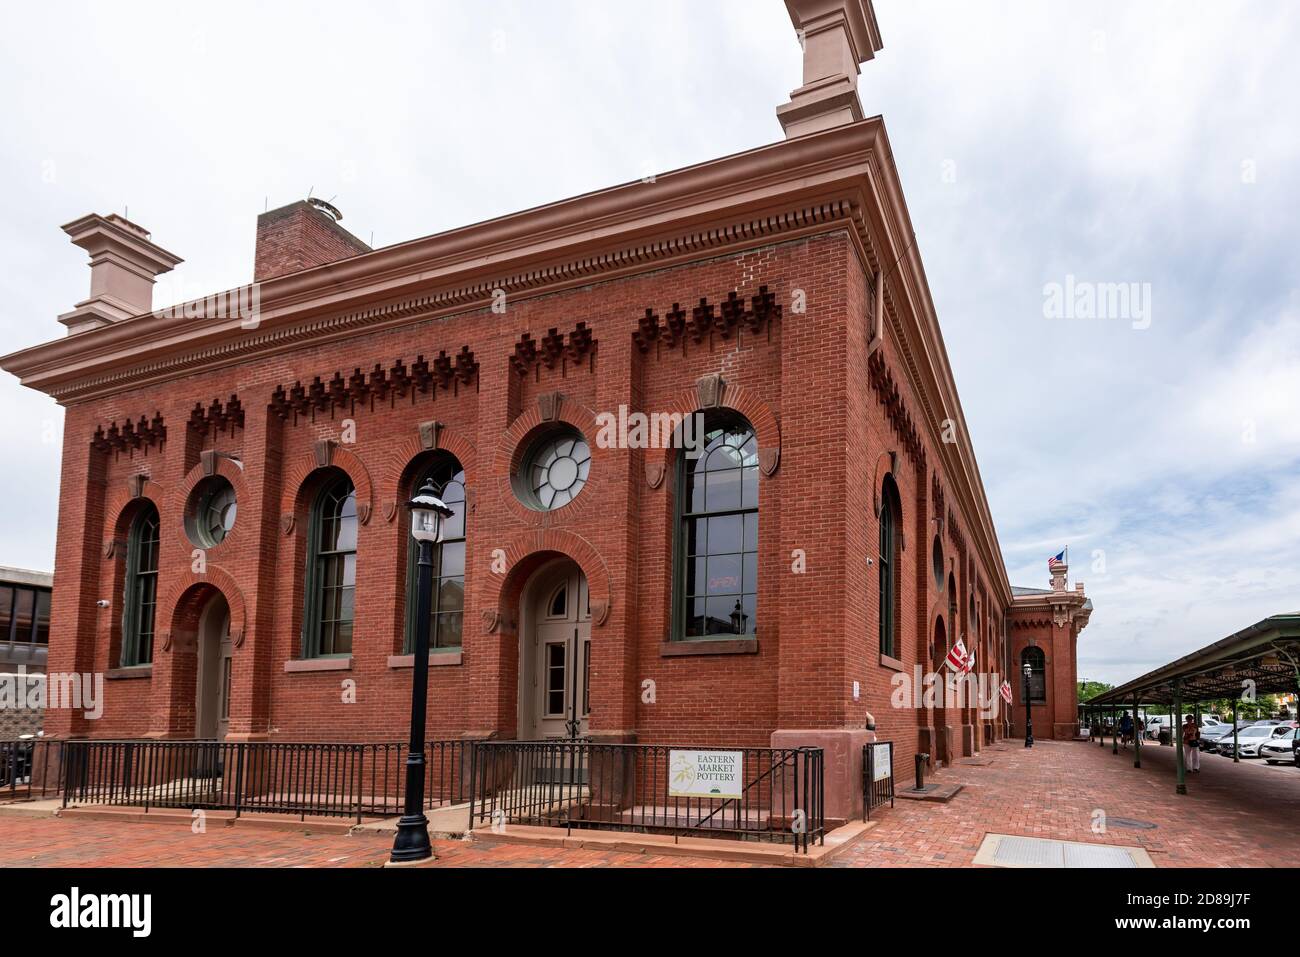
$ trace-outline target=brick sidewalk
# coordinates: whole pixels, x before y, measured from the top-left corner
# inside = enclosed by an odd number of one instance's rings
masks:
[[[938,781],[963,783],[963,791],[947,805],[901,801],[872,815],[880,824],[831,863],[840,867],[911,866],[968,867],[987,832],[1142,846],[1158,866],[1284,866],[1294,863],[1300,848],[1300,770],[1203,755],[1201,775],[1189,775],[1188,796],[1174,795],[1171,748],[1144,747],[1142,770],[1132,768],[1132,751],[1114,754],[1093,744],[1043,741],[1030,752],[1010,741],[981,753],[978,764],[958,764],[939,773]],[[391,837],[373,833],[315,835],[244,827],[210,827],[206,834],[191,834],[188,824],[141,824],[86,820],[0,816],[0,866],[154,866],[377,867],[387,859]],[[438,867],[733,867],[709,860],[601,850],[437,841]],[[1105,833],[1093,833],[1094,810],[1103,810],[1110,821]],[[1120,826],[1120,818],[1157,825],[1152,830]]]
[[[1175,795],[1174,749],[1153,744],[1142,747],[1142,769],[1134,769],[1132,749],[1113,755],[1109,741],[1104,749],[1094,743],[1039,741],[1030,752],[1012,740],[982,752],[976,760],[990,762],[987,766],[959,763],[937,774],[936,781],[963,783],[963,791],[947,805],[902,800],[874,815],[882,823],[831,864],[842,867],[922,866],[969,867],[984,836],[988,832],[1136,846],[1146,849],[1157,867],[1218,866],[1293,866],[1300,851],[1300,770],[1292,766],[1267,767],[1257,760],[1236,764],[1226,758],[1202,754],[1201,773],[1187,776],[1188,795]],[[1109,821],[1105,833],[1093,833],[1094,812],[1101,810]],[[1155,824],[1153,829],[1126,827],[1118,819]]]
[[[372,833],[310,835],[298,832],[239,827],[211,827],[206,833],[192,834],[188,824],[131,823],[81,819],[0,817],[0,867],[139,867],[162,866],[189,867],[379,867],[387,860],[392,844],[392,835]],[[439,867],[686,867],[745,866],[700,859],[608,851],[446,841],[434,841]]]

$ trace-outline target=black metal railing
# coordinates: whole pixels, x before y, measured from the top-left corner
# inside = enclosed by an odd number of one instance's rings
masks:
[[[470,826],[504,827],[509,824],[601,829],[790,843],[805,853],[810,844],[824,842],[824,752],[818,748],[688,748],[662,745],[598,744],[580,739],[524,742],[480,742],[473,748],[473,771],[470,798]],[[687,780],[693,770],[688,752],[721,753],[734,771],[714,796]]]
[[[59,743],[36,738],[0,740],[0,800],[32,799],[58,794],[57,774],[53,777],[49,775],[50,764],[48,756],[51,746]]]
[[[64,805],[96,805],[217,810],[326,816],[392,816],[402,813],[407,745],[395,743],[311,743],[123,740],[62,741],[60,771]],[[473,741],[445,740],[426,744],[426,809],[466,802],[468,769]]]
[[[894,797],[893,742],[874,742],[863,745],[862,759],[863,821],[869,820],[871,810],[884,805],[886,801],[893,807]]]

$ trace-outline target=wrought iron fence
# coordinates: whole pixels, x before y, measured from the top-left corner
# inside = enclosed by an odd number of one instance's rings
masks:
[[[520,825],[590,828],[790,843],[800,852],[824,841],[824,754],[820,748],[690,748],[661,745],[599,744],[578,739],[528,742],[480,742],[473,748],[473,774],[470,795],[470,827]],[[698,757],[703,754],[722,762],[717,785],[703,784]]]
[[[863,744],[863,821],[869,820],[871,810],[881,806],[888,800],[890,807],[894,806],[893,742],[876,742]]]
[[[124,740],[61,741],[60,775],[64,806],[97,804],[154,808],[178,808],[290,814],[330,816],[390,816],[402,813],[407,745],[395,743],[312,743]],[[466,799],[467,772],[473,741],[445,740],[426,744],[426,808],[463,803]]]
[[[50,773],[51,762],[48,757],[52,747],[57,749],[58,742],[34,738],[0,740],[0,800],[30,799],[58,794],[59,786],[56,767],[54,775]]]

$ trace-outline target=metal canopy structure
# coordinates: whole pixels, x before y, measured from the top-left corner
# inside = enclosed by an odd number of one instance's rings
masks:
[[[1300,689],[1300,611],[1272,616],[1227,637],[1091,699],[1084,703],[1086,707],[1131,705],[1135,700],[1145,703],[1173,704],[1176,697],[1185,703],[1221,698],[1236,700],[1241,697],[1247,680],[1254,682],[1254,694],[1293,693]]]

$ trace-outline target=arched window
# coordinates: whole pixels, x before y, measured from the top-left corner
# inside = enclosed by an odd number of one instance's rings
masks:
[[[159,515],[155,506],[148,502],[133,521],[129,532],[123,608],[121,665],[125,667],[150,664],[152,659],[158,575]]]
[[[426,481],[431,481],[439,498],[452,509],[454,514],[445,520],[442,527],[442,541],[434,547],[430,647],[437,649],[453,649],[462,647],[464,596],[466,517],[465,475],[460,463],[450,454],[442,454],[416,476],[411,490],[419,490]],[[406,635],[404,649],[408,654],[414,649],[418,550],[407,535]]]
[[[1024,648],[1021,657],[1022,682],[1023,678],[1024,665],[1028,664],[1031,669],[1028,682],[1029,702],[1034,703],[1046,703],[1045,668],[1045,661],[1044,654],[1041,648],[1034,646]]]
[[[898,547],[902,521],[900,496],[892,476],[886,476],[881,491],[881,509],[879,519],[878,579],[879,583],[879,634],[880,654],[894,658],[899,657],[896,624],[898,565]]]
[[[678,454],[677,511],[675,561],[676,637],[687,640],[726,637],[755,637],[758,629],[756,617],[758,540],[758,444],[751,423],[732,411],[706,413],[698,455],[692,457],[690,449]]]
[[[306,574],[303,657],[346,655],[352,652],[356,568],[357,522],[355,492],[349,477],[335,473],[325,483],[317,495],[311,511]]]

